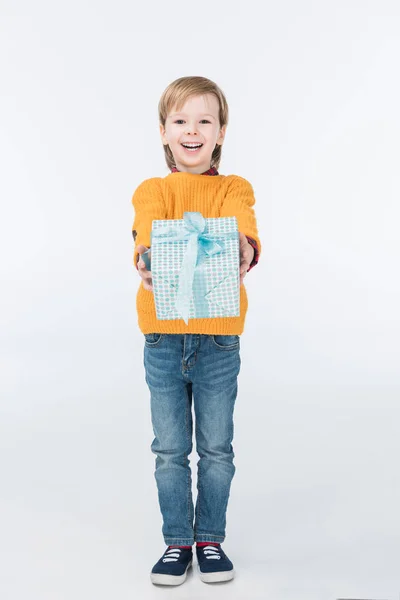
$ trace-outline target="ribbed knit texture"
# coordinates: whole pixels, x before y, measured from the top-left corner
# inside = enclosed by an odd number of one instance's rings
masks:
[[[132,199],[135,215],[132,229],[136,232],[135,244],[150,247],[151,239],[152,221],[156,219],[182,219],[184,212],[199,212],[206,218],[211,218],[235,216],[237,218],[239,231],[256,240],[261,255],[261,247],[254,210],[255,199],[252,185],[245,179],[236,175],[222,175],[208,176],[183,172],[174,172],[163,178],[151,178],[142,182],[135,191]],[[246,290],[244,284],[240,286],[240,317],[223,317],[203,319],[190,319],[187,326],[183,319],[169,320],[157,320],[153,292],[145,290],[141,281],[137,294],[136,301],[139,329],[145,333],[239,335],[243,333],[248,304]],[[135,246],[133,262],[136,266],[137,254]]]

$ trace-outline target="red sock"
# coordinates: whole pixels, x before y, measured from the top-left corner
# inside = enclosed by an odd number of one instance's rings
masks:
[[[190,546],[185,546],[177,545],[173,545],[168,547],[169,548],[180,548],[189,549],[192,547]]]
[[[220,544],[221,543],[207,542],[196,542],[197,547],[203,547],[208,545],[219,546]]]

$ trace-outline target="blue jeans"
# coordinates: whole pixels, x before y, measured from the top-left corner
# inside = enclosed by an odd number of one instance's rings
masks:
[[[235,470],[233,462],[234,454],[232,446],[234,406],[237,394],[237,379],[240,369],[240,339],[237,335],[168,334],[151,333],[145,335],[144,361],[146,381],[150,391],[152,424],[155,437],[150,448],[156,454],[155,471],[159,502],[163,520],[162,531],[166,545],[193,545],[194,541],[207,542],[223,542],[225,538],[226,514],[231,483]],[[191,471],[188,457],[192,450],[193,421],[192,416],[192,395],[194,400],[196,449],[199,456],[197,476],[197,497],[195,513],[193,508]]]

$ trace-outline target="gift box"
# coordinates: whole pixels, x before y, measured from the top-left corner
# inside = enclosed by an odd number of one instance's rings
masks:
[[[189,318],[240,317],[240,250],[237,217],[205,218],[198,212],[184,212],[184,219],[154,220],[152,225],[151,240],[151,269],[157,320],[183,319],[187,325]]]

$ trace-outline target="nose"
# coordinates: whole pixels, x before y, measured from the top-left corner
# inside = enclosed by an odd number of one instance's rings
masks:
[[[190,133],[198,135],[197,134],[197,128],[195,123],[192,124],[188,123],[187,122],[185,129],[185,134],[189,134]]]

